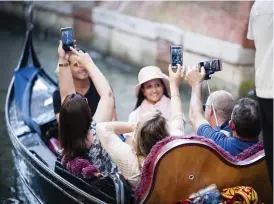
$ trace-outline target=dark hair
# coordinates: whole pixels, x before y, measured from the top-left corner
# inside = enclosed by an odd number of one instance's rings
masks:
[[[138,95],[136,104],[134,110],[136,110],[141,104],[145,98],[145,97],[142,90],[144,87],[144,83],[142,84],[141,85]],[[161,83],[164,88],[164,92],[163,93],[166,97],[170,98],[169,94],[168,93],[167,89],[162,79],[160,79]]]
[[[248,98],[240,98],[234,107],[232,114],[232,120],[235,125],[235,130],[239,136],[239,137],[243,138],[248,139],[256,138],[259,134],[261,130],[260,118],[259,107],[258,102],[252,99]]]
[[[84,97],[78,94],[72,94],[67,96],[62,104],[60,111],[60,125],[59,132],[60,130],[59,138],[61,146],[63,149],[63,155],[67,154],[66,155],[70,158],[84,155],[88,149],[87,145],[87,136],[90,125],[92,121],[91,111],[87,102]]]

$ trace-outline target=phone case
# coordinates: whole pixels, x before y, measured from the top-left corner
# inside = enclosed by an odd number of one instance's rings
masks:
[[[66,28],[61,28],[60,32],[61,34],[61,38],[63,45],[63,49],[66,51],[70,51],[70,47],[69,49],[70,45],[72,47],[74,47],[74,40],[73,31],[71,27],[64,27]]]
[[[183,61],[183,46],[181,45],[171,45],[170,48],[170,63],[172,68],[175,69],[177,68],[177,64],[180,64],[182,67]],[[178,54],[174,54],[174,50],[181,50],[179,51],[180,53]]]

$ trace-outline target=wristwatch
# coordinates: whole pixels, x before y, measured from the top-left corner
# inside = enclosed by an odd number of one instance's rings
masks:
[[[65,63],[59,64],[59,67],[65,67],[69,66],[69,63],[67,62]]]

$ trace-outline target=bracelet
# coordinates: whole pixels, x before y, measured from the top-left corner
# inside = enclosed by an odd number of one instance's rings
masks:
[[[171,97],[175,97],[176,96],[180,97],[180,95],[178,94],[173,94],[175,95],[171,95]]]
[[[69,66],[69,63],[67,61],[66,63],[60,64],[59,63],[59,67],[65,67]]]

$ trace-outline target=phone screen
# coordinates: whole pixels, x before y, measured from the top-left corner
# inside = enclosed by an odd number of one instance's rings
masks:
[[[61,37],[63,45],[63,49],[66,51],[70,51],[70,47],[69,49],[70,46],[74,47],[73,38],[74,40],[72,28],[64,28],[62,29],[61,30]]]
[[[171,54],[170,52],[171,58],[171,65],[173,68],[177,68],[177,64],[180,64],[182,66],[183,57],[182,54],[182,46],[178,45],[180,46],[171,46],[170,50]]]
[[[214,72],[219,71],[223,70],[222,69],[221,61],[217,59],[215,60],[211,60],[203,62],[199,62],[199,68],[201,68],[203,66],[205,70],[210,70]]]

